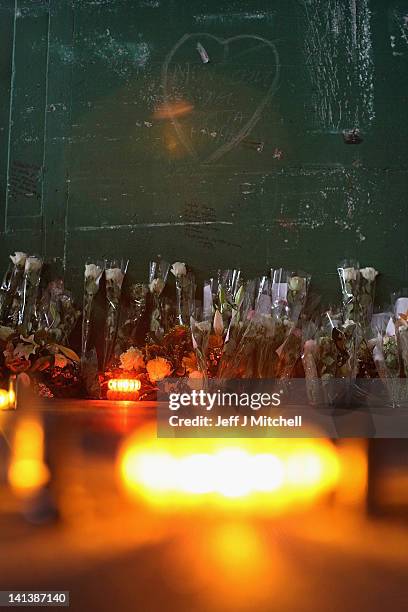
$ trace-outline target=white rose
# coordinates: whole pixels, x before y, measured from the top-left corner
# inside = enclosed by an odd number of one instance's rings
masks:
[[[291,291],[297,292],[302,290],[304,285],[304,279],[298,276],[294,276],[289,279],[289,280],[288,284]]]
[[[348,326],[355,325],[355,322],[351,319],[346,319],[344,323],[344,326]],[[333,323],[334,325],[334,320]]]
[[[31,256],[26,258],[25,265],[25,272],[36,272],[41,270],[42,266],[42,261],[39,257]]]
[[[150,292],[159,294],[163,291],[165,284],[163,280],[159,278],[155,278],[149,285]]]
[[[96,280],[101,277],[102,272],[102,268],[95,264],[86,264],[85,267],[85,277],[87,278],[91,278],[95,280]]]
[[[15,254],[10,256],[11,261],[16,265],[19,266],[23,267],[25,263],[27,256],[27,254],[23,252],[15,252]]]
[[[364,279],[368,281],[373,282],[378,274],[378,271],[371,267],[367,267],[359,270]]]
[[[171,269],[172,274],[176,277],[185,276],[187,272],[186,268],[186,264],[181,262],[174,262]]]
[[[120,355],[120,365],[121,369],[128,371],[133,370],[138,370],[143,368],[145,364],[144,363],[143,353],[138,349],[132,346],[128,350]]]
[[[124,275],[120,268],[107,268],[105,272],[107,281],[110,281],[120,286],[122,285],[124,277]]]
[[[358,272],[354,267],[350,267],[348,268],[343,268],[343,275],[344,281],[353,281],[357,280],[357,276]]]

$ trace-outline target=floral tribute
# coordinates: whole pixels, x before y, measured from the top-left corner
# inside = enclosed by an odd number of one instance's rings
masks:
[[[183,262],[168,263],[161,258],[150,262],[145,282],[131,283],[127,277],[128,262],[121,260],[87,260],[84,269],[82,327],[80,321],[80,312],[61,280],[44,283],[44,263],[40,257],[18,252],[12,255],[0,289],[0,376],[5,382],[11,374],[27,372],[40,394],[50,397],[85,397],[121,400],[155,400],[158,382],[169,377],[189,377],[204,385],[207,378],[305,378],[309,403],[333,403],[333,381],[340,379],[352,385],[362,378],[380,378],[393,402],[401,402],[401,385],[394,384],[397,379],[408,379],[408,297],[396,294],[388,312],[374,314],[375,285],[378,273],[373,267],[360,267],[357,262],[343,262],[338,268],[340,285],[341,305],[326,310],[310,290],[311,276],[299,270],[272,269],[268,274],[254,279],[244,279],[239,269],[220,270],[199,288],[192,270]]]
[[[62,281],[52,281],[40,289],[40,282],[43,265],[42,258],[21,252],[17,252],[10,256],[10,264],[0,287],[0,380],[7,380],[9,376],[24,372],[28,374],[39,393],[48,397],[60,397],[75,396],[80,393],[81,383],[79,363],[80,359],[76,352],[69,347],[69,339],[81,313],[76,307],[71,294],[66,290]]]

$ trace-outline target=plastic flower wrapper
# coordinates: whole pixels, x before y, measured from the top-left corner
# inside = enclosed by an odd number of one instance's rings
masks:
[[[82,330],[82,340],[81,345],[82,357],[84,357],[89,349],[88,342],[89,344],[90,329],[92,310],[95,297],[99,290],[100,280],[104,270],[105,265],[104,262],[97,260],[90,260],[85,264],[84,277],[83,313]]]
[[[290,317],[292,321],[297,322],[303,310],[306,303],[308,289],[310,284],[311,276],[303,272],[298,273],[288,272],[286,277],[287,285],[287,301]]]
[[[397,335],[381,335],[379,334],[374,342],[373,353],[373,357],[379,376],[383,381],[387,389],[392,405],[397,406],[407,401],[406,390],[406,385],[402,383],[400,378],[402,367]]]
[[[359,283],[359,295],[358,299],[359,315],[358,322],[365,328],[370,324],[373,313],[375,290],[375,280],[378,273],[373,267],[360,268]]]
[[[131,346],[137,343],[141,321],[146,311],[147,299],[149,288],[147,284],[143,283],[135,283],[130,286],[127,303],[121,310],[121,318],[118,331],[117,349],[117,353],[121,353]]]
[[[317,341],[315,340],[313,330],[309,327],[304,335],[307,338],[304,342],[303,346],[302,361],[305,375],[306,389],[309,402],[312,405],[319,405],[321,402],[321,389],[317,366],[319,347]]]
[[[218,376],[222,378],[234,377],[228,373],[233,371],[235,367],[235,356],[237,348],[245,334],[252,318],[255,312],[255,295],[258,285],[256,280],[251,280],[246,282],[245,286],[241,287],[238,294],[237,307],[226,336],[218,366]],[[204,305],[206,298],[204,288]],[[215,318],[219,316],[214,314],[214,324]]]
[[[401,385],[405,390],[405,402],[408,402],[408,321],[400,321],[397,326],[398,340],[399,347],[403,369],[403,373],[405,377],[401,379]]]
[[[256,279],[255,291],[255,295],[254,310],[259,313],[264,314],[272,314],[271,281],[268,276],[262,276]]]
[[[360,283],[360,272],[358,262],[352,261],[345,261],[338,267],[338,271],[340,282],[342,295],[343,315],[344,320],[351,320],[358,321],[359,317],[359,305]]]
[[[107,262],[105,267],[106,289],[107,308],[105,325],[103,369],[105,370],[114,351],[115,344],[119,321],[120,309],[120,301],[123,281],[127,270],[128,261],[122,261],[113,260]]]
[[[288,284],[287,280],[290,275],[290,273],[282,268],[275,269],[271,268],[271,288],[272,308],[274,313],[279,316],[283,314],[289,315],[289,311],[287,298],[288,290]]]
[[[225,331],[229,329],[230,322],[232,317],[237,308],[236,302],[239,291],[242,284],[241,279],[241,273],[239,269],[228,269],[224,270],[218,270],[217,279],[211,279],[211,283],[213,296],[213,307],[219,310],[223,318]]]
[[[236,342],[229,347],[230,341],[226,345],[226,353],[221,362],[220,377],[229,378],[274,378],[278,376],[279,368],[279,359],[277,350],[283,343],[291,328],[291,322],[287,319],[283,320],[272,315],[254,312],[250,318],[240,324]]]
[[[160,339],[163,336],[165,329],[164,330],[163,318],[161,296],[166,284],[168,275],[170,269],[170,265],[159,257],[157,261],[151,261],[149,264],[149,289],[152,299],[152,308],[150,318],[150,330],[154,338]]]
[[[7,315],[8,308],[12,299],[11,286],[11,281],[14,267],[16,267],[10,262],[8,268],[3,278],[2,282],[0,286],[0,323],[4,323]]]
[[[279,358],[279,362],[277,374],[278,378],[286,379],[291,378],[293,375],[297,361],[301,358],[302,350],[302,330],[298,327],[292,327],[288,335],[282,344],[275,350]]]
[[[81,312],[75,306],[72,294],[64,288],[64,282],[60,279],[49,283],[40,300],[38,310],[38,329],[52,335],[55,340],[63,344],[67,343]]]
[[[339,354],[339,360],[341,360],[338,365],[338,375],[349,378],[351,381],[355,381],[358,371],[358,351],[363,338],[362,330],[359,324],[351,320],[346,320],[339,329],[334,330],[333,334]],[[342,366],[342,356],[349,355],[347,360]]]
[[[17,327],[23,298],[23,293],[24,271],[27,254],[23,252],[16,252],[10,256],[11,263],[3,279],[0,292],[0,321],[12,327]]]
[[[177,320],[179,325],[189,325],[190,321],[190,317],[194,315],[195,307],[195,295],[196,287],[195,278],[191,271],[187,271],[186,265],[181,262],[175,262],[172,266],[170,272],[174,275],[176,284],[177,310]]]
[[[205,382],[208,378],[206,353],[207,353],[208,342],[211,330],[211,321],[204,321],[198,322],[192,316],[190,322],[193,349],[195,352],[197,363],[197,369],[201,373]]]
[[[43,262],[42,258],[35,256],[28,256],[25,261],[23,281],[23,295],[22,304],[19,312],[18,321],[18,325],[21,326],[21,331],[26,334],[32,329],[32,321],[36,314],[36,302],[39,288],[41,273]]]

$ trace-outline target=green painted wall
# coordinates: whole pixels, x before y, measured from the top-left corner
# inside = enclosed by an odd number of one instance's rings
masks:
[[[185,259],[202,274],[220,267],[240,266],[252,276],[271,266],[301,267],[313,273],[315,288],[333,298],[337,291],[336,264],[345,257],[355,257],[364,265],[374,265],[384,274],[380,282],[381,300],[394,288],[408,284],[406,192],[407,188],[408,0],[74,0],[0,0],[0,137],[0,267],[5,267],[7,254],[14,249],[41,252],[74,289],[81,290],[83,259],[87,256],[129,256],[133,277],[144,278],[150,256],[160,253],[170,260]],[[354,145],[344,144],[343,130],[360,129],[364,142]],[[204,64],[197,49],[199,42],[211,60]]]

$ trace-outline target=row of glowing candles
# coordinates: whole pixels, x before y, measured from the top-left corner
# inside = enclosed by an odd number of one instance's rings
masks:
[[[243,439],[239,440],[217,439],[158,439],[153,428],[126,437],[123,441],[117,457],[116,471],[120,487],[130,499],[144,500],[147,504],[166,508],[208,504],[216,507],[234,505],[257,510],[279,511],[286,507],[310,502],[335,488],[340,476],[341,465],[335,447],[330,441],[322,439],[306,440]],[[8,483],[18,497],[31,498],[49,482],[50,472],[45,459],[45,445],[44,430],[40,414],[16,411],[14,424],[10,441],[10,456],[8,470]]]
[[[298,500],[311,499],[334,488],[340,477],[341,467],[338,454],[333,444],[326,439],[229,439],[158,439],[155,430],[151,428],[124,439],[117,459],[117,473],[122,487],[131,498],[142,497],[155,504],[183,504],[200,501],[229,503],[241,500],[252,500],[252,505],[273,503],[277,506]],[[50,473],[44,459],[44,435],[40,412],[31,418],[18,410],[8,473],[10,486],[18,493],[27,495],[47,484]],[[16,378],[11,377],[8,390],[0,389],[0,410],[12,410],[16,408]],[[131,394],[137,393],[137,381],[114,379],[109,382],[109,389]]]

